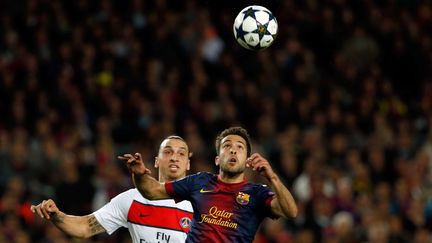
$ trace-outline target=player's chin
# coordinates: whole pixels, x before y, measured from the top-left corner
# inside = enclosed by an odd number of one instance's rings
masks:
[[[243,167],[238,165],[231,166],[227,165],[229,166],[225,166],[223,169],[227,172],[231,173],[236,174],[244,172],[245,168],[243,165]]]
[[[179,169],[177,170],[169,170],[167,173],[169,176],[174,178],[178,177],[183,174],[185,173],[181,170]]]

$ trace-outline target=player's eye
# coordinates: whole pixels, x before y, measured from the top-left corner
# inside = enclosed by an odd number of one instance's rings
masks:
[[[172,152],[171,150],[165,150],[164,149],[163,154],[167,154],[166,155],[173,153]]]

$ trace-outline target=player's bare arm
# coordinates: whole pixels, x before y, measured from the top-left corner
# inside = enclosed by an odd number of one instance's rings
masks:
[[[122,156],[118,156],[118,159],[125,161],[129,170],[132,174],[133,181],[135,186],[142,195],[146,198],[152,200],[166,199],[170,198],[165,189],[164,183],[161,183],[153,177],[149,175],[151,171],[147,168],[145,166],[140,153],[135,153],[134,155],[130,154],[125,154]]]
[[[294,199],[292,195],[279,178],[272,168],[268,161],[259,154],[255,153],[249,157],[247,162],[247,166],[258,172],[263,176],[267,178],[270,183],[272,188],[277,196],[272,200],[271,207],[273,213],[279,216],[285,217],[289,217],[293,218],[297,216],[298,211],[297,206]]]
[[[96,219],[94,215],[78,216],[68,215],[60,211],[52,199],[48,199],[41,202],[40,204],[31,206],[31,211],[39,216],[44,219],[49,220],[58,228],[65,233],[71,236],[81,238],[88,238],[95,235],[106,231],[99,223]]]

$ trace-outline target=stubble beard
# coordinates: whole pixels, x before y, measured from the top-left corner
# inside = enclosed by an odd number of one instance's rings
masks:
[[[222,166],[220,167],[222,172],[229,177],[235,177],[241,174],[245,171],[245,166],[241,166],[237,168],[231,168],[225,164],[224,165],[220,165]]]
[[[174,173],[172,173],[168,171],[166,172],[164,177],[165,181],[173,181],[183,178],[185,175],[186,177],[186,173],[183,174],[178,172]]]

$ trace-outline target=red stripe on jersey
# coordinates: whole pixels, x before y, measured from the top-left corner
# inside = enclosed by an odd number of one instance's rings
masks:
[[[165,189],[167,193],[170,197],[173,197],[175,195],[174,190],[172,183],[173,182],[165,182],[164,187],[165,185]]]
[[[270,218],[274,219],[278,219],[279,217],[279,216],[273,213],[271,209],[271,204],[274,199],[275,199],[275,195],[268,197],[265,202],[266,205],[271,213],[269,216]]]
[[[181,201],[183,200],[179,199],[175,193],[174,189],[173,184],[172,182],[165,182],[165,189],[168,195],[172,198],[173,198],[176,203],[180,202]]]
[[[153,227],[161,228],[179,231],[188,232],[190,228],[190,224],[193,216],[194,215],[190,212],[175,208],[160,206],[144,204],[136,201],[133,201],[128,213],[128,221],[132,223]]]
[[[265,205],[270,208],[271,208],[271,203],[275,197],[274,195],[269,197],[268,197],[265,202]]]

